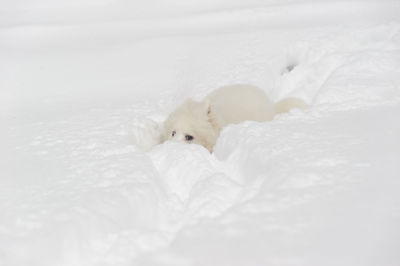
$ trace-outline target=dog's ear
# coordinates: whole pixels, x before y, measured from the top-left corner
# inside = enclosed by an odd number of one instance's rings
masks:
[[[207,98],[204,102],[204,109],[206,112],[207,116],[209,116],[211,112],[210,102]]]

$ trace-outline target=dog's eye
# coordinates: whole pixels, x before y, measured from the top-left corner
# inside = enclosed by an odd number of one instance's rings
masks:
[[[175,136],[176,132],[177,131],[172,131],[172,136]]]
[[[194,139],[194,137],[190,135],[185,135],[185,139],[188,141],[190,141]]]

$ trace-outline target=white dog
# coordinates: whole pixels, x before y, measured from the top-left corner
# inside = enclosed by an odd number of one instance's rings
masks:
[[[293,108],[305,108],[306,104],[302,100],[295,98],[287,98],[275,104],[273,104],[262,90],[254,86],[238,84],[219,88],[206,97],[203,102],[197,102],[190,99],[172,113],[164,123],[164,130],[163,137],[164,141],[169,140],[175,140],[202,145],[211,152],[222,129],[229,124],[234,124],[249,120],[262,122],[272,120],[275,114],[286,112]]]

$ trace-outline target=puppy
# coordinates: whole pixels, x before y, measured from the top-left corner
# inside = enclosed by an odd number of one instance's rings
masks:
[[[276,114],[286,112],[293,108],[299,108],[303,109],[307,106],[302,100],[295,98],[287,98],[275,104],[271,102],[267,95],[260,89],[254,86],[239,84],[221,87],[210,94],[201,102],[197,102],[189,99],[181,106],[173,112],[170,115],[164,123],[163,140],[175,140],[190,143],[194,143],[202,145],[211,152],[222,129],[229,124],[236,124],[247,120],[258,121],[260,122],[272,120]]]

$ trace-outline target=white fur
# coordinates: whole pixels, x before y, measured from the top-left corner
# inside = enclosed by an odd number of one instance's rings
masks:
[[[190,99],[172,113],[164,123],[164,140],[174,140],[199,144],[205,147],[211,152],[222,128],[230,124],[236,124],[247,120],[258,121],[267,121],[272,120],[276,113],[286,112],[293,108],[303,108],[307,106],[302,100],[295,98],[287,98],[276,104],[272,103],[264,92],[258,88],[250,85],[246,85],[238,84],[219,88],[206,97],[203,102],[197,102]],[[188,140],[185,136],[192,136],[193,140]]]

